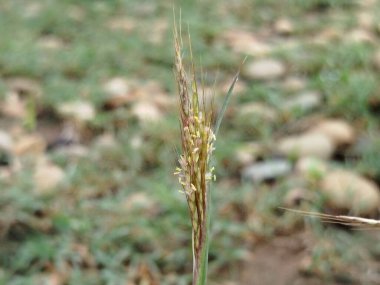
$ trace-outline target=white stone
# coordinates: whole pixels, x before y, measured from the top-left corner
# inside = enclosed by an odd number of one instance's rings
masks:
[[[18,119],[22,119],[26,116],[26,112],[27,113],[25,104],[20,98],[19,94],[14,91],[12,91],[6,93],[4,101],[0,104],[0,110],[2,114],[9,117]]]
[[[113,30],[121,30],[128,33],[134,30],[138,22],[134,19],[130,18],[125,18],[125,17],[123,18],[115,18],[111,20],[108,24],[108,27]]]
[[[284,75],[286,71],[286,69],[283,63],[275,59],[267,58],[259,59],[245,64],[243,71],[246,76],[252,79],[261,80],[273,80],[278,78]]]
[[[322,101],[321,94],[317,92],[311,91],[307,91],[285,101],[282,105],[284,110],[291,111],[308,111],[314,109],[322,104]]]
[[[335,27],[327,27],[320,32],[320,33],[313,37],[312,42],[313,42],[320,45],[332,44],[330,43],[333,42],[340,40],[342,37],[342,32],[341,32]]]
[[[136,116],[141,122],[156,122],[162,119],[162,114],[161,112],[156,105],[148,101],[142,101],[134,104],[132,108],[132,114]]]
[[[269,161],[258,162],[252,165],[245,167],[242,171],[242,177],[245,179],[250,180],[254,182],[261,182],[269,179],[273,179],[287,175],[291,172],[292,167],[289,161],[285,160],[278,159],[268,160]]]
[[[118,96],[122,95],[127,94],[129,93],[131,89],[130,84],[127,80],[121,77],[116,77],[111,79],[104,84],[104,91],[108,94],[114,96]]]
[[[43,137],[37,134],[32,134],[28,135],[24,135],[18,138],[16,142],[13,146],[13,152],[16,156],[29,155],[39,155],[43,153],[45,151],[47,144]]]
[[[372,44],[375,43],[375,39],[373,35],[373,34],[366,30],[362,29],[355,29],[347,34],[346,39],[349,41],[356,43],[368,43]]]
[[[99,148],[103,148],[108,149],[117,147],[117,142],[115,136],[111,133],[104,133],[96,138],[94,142],[94,145]]]
[[[368,215],[377,211],[380,205],[380,190],[375,183],[353,172],[345,170],[336,170],[327,174],[322,181],[320,187],[321,191],[324,195],[329,206],[338,209],[350,210],[353,215]]]
[[[256,37],[253,33],[248,31],[244,31],[240,29],[234,30],[229,30],[225,32],[223,36],[223,40],[236,52],[255,56],[268,54],[273,49],[270,45],[264,41]]]
[[[258,155],[262,152],[262,146],[256,143],[247,143],[247,144],[240,146],[235,152],[233,159],[235,161],[240,165],[246,166],[253,163],[256,159]]]
[[[368,11],[363,11],[358,14],[358,23],[361,28],[366,29],[371,29],[374,27],[374,23],[375,23],[373,15]]]
[[[59,167],[53,164],[45,162],[43,163],[37,164],[34,175],[35,188],[35,192],[39,194],[47,194],[54,190],[63,180],[65,176],[64,171]]]
[[[233,94],[239,94],[245,92],[247,89],[247,85],[244,81],[240,80],[239,80],[234,84]],[[228,91],[232,83],[232,78],[230,78],[230,79],[226,81],[219,86],[218,87],[217,93],[220,93],[224,95],[227,94]]]
[[[12,150],[13,143],[13,139],[12,138],[7,132],[0,130],[0,150],[6,151],[9,152]]]
[[[137,192],[137,193],[130,194],[124,202],[123,205],[126,210],[136,208],[145,209],[149,209],[155,206],[155,201],[149,197],[146,193],[141,192]]]
[[[6,83],[11,92],[14,92],[21,96],[27,95],[36,98],[40,97],[42,94],[42,90],[40,84],[36,81],[26,77],[13,77],[6,80]]]
[[[309,131],[312,132],[321,133],[325,135],[331,139],[336,145],[341,145],[352,144],[355,139],[355,132],[352,126],[347,122],[343,120],[337,119],[328,119],[330,120],[325,120],[319,123],[313,128]]]
[[[60,38],[53,36],[43,36],[45,37],[41,37],[38,41],[38,45],[42,48],[49,50],[58,50],[64,47],[64,42]]]
[[[317,133],[307,133],[300,135],[296,136],[292,136],[281,139],[278,143],[278,151],[283,154],[288,156],[303,157],[315,157],[323,159],[327,159],[331,157],[335,149],[334,145],[330,138],[323,134]]]
[[[280,34],[287,35],[291,34],[294,30],[293,24],[292,23],[289,19],[285,18],[282,18],[277,21],[276,22],[274,27],[276,32]]]
[[[245,104],[239,109],[239,113],[238,115],[239,117],[243,117],[249,119],[250,116],[262,119],[266,121],[273,122],[277,120],[279,116],[278,115],[275,109],[272,108],[262,103],[247,103],[249,104]]]
[[[94,106],[90,103],[86,101],[74,101],[70,102],[64,103],[58,107],[58,111],[62,116],[73,119],[79,122],[91,121],[95,118],[95,114],[96,114]]]
[[[288,92],[296,92],[301,90],[305,88],[306,86],[306,80],[300,77],[293,76],[291,77],[286,78],[282,84],[283,89]]]

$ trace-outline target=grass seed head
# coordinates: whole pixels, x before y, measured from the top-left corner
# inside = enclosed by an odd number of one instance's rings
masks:
[[[213,112],[211,107],[206,107],[203,89],[199,90],[196,77],[196,72],[190,45],[191,72],[189,76],[184,67],[182,55],[183,51],[181,33],[174,25],[175,67],[175,73],[179,97],[180,122],[182,153],[178,159],[179,165],[175,172],[185,194],[189,208],[192,223],[194,254],[196,263],[204,244],[207,229],[208,199],[208,185],[214,176],[213,172],[214,168],[210,166],[210,160],[214,149],[214,143],[216,139],[212,128]]]

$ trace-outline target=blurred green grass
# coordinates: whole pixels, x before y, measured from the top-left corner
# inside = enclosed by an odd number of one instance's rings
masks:
[[[171,174],[174,168],[179,140],[175,110],[171,110],[159,124],[141,125],[122,109],[107,113],[101,108],[104,98],[103,83],[116,76],[158,81],[172,95],[175,89],[172,70],[172,4],[168,1],[129,1],[115,0],[103,1],[1,0],[0,5],[0,96],[4,96],[6,78],[22,76],[38,80],[43,88],[43,108],[56,108],[64,102],[80,98],[90,100],[97,108],[97,117],[89,126],[96,132],[115,130],[118,147],[110,149],[91,150],[89,156],[73,162],[63,156],[52,154],[51,158],[66,171],[66,183],[49,195],[42,197],[33,194],[31,173],[24,168],[11,183],[0,180],[0,284],[54,284],[46,280],[58,272],[63,275],[64,284],[123,284],[137,272],[142,264],[148,264],[150,270],[160,272],[162,284],[189,284],[191,270],[190,229],[185,200]],[[181,7],[183,22],[189,25],[194,51],[211,77],[218,71],[223,81],[233,76],[243,56],[218,43],[219,36],[229,28],[248,27],[253,30],[268,27],[277,17],[289,16],[295,21],[295,35],[300,42],[296,49],[278,49],[273,54],[284,60],[294,74],[307,77],[307,85],[324,93],[326,100],[321,113],[327,116],[338,116],[351,120],[375,133],[379,132],[379,118],[368,107],[368,97],[377,92],[379,76],[372,68],[371,59],[375,48],[367,44],[341,43],[337,49],[335,42],[322,46],[310,44],[310,34],[331,26],[351,27],[357,3],[353,1],[314,0],[310,1],[270,1],[254,0],[232,3],[210,0],[201,2],[177,1],[176,10]],[[274,124],[267,122],[248,124],[243,128],[234,120],[226,120],[217,146],[216,157],[218,182],[214,187],[214,236],[210,251],[211,280],[217,284],[223,278],[239,279],[239,263],[248,256],[251,239],[268,239],[281,232],[297,230],[301,218],[278,214],[277,208],[290,187],[283,178],[274,187],[254,186],[241,182],[231,161],[236,149],[246,141],[267,142],[286,125],[299,119],[295,114]],[[238,108],[248,102],[264,102],[276,108],[284,94],[280,85],[246,81],[249,88],[232,101]],[[337,246],[336,252],[330,253],[334,260],[343,253],[344,262],[357,262],[360,253],[346,249],[362,237],[332,230],[324,237]],[[373,147],[366,150],[361,161],[351,167],[374,172],[373,176],[380,177],[378,148]],[[130,18],[136,25],[129,31],[108,28],[110,21],[118,18]],[[159,20],[168,24],[159,43],[150,41]],[[55,50],[41,47],[41,39],[56,39],[63,46]],[[317,264],[326,275],[332,274],[328,258]],[[325,249],[322,242],[315,246],[316,261]],[[142,207],[131,207],[130,199],[143,199]],[[142,138],[142,145],[136,148],[131,141],[136,137]],[[222,268],[230,268],[224,277],[217,276]],[[249,215],[256,215],[259,221],[249,224]],[[307,16],[314,13],[318,20],[310,23]],[[316,226],[313,231],[322,236],[323,228]],[[339,21],[334,18],[337,13],[342,17]]]

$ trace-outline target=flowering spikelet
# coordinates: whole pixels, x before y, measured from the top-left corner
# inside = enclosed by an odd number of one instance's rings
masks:
[[[175,50],[175,73],[179,96],[180,124],[182,149],[182,153],[179,158],[179,166],[174,174],[178,176],[179,182],[186,197],[192,222],[194,265],[194,280],[198,278],[199,265],[202,251],[207,247],[207,236],[208,196],[208,184],[214,177],[213,170],[210,166],[210,159],[214,149],[215,136],[212,127],[213,113],[211,109],[206,109],[204,93],[200,94],[196,80],[196,74],[190,47],[190,53],[192,65],[190,80],[184,68],[182,57],[182,39],[175,26],[174,28]]]

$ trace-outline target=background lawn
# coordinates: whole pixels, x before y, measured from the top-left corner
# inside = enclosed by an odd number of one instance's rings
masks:
[[[376,0],[279,0],[193,1],[73,0],[0,0],[0,284],[14,285],[35,284],[57,285],[190,284],[192,270],[191,231],[186,202],[174,175],[180,144],[176,89],[173,73],[173,5],[178,15],[181,8],[185,41],[189,28],[196,62],[202,67],[206,96],[214,98],[216,108],[220,107],[229,86],[244,57],[248,55],[216,143],[215,160],[217,181],[213,185],[213,213],[209,284],[258,284],[380,284],[380,245],[378,232],[353,230],[347,227],[329,225],[278,209],[284,207],[338,214],[351,214],[378,219],[380,202],[380,45],[380,3]]]

